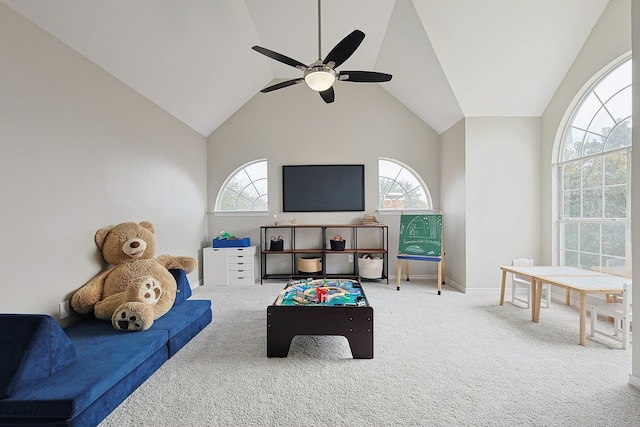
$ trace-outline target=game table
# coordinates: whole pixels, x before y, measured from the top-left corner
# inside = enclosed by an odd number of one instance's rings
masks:
[[[299,335],[329,335],[346,336],[354,359],[373,359],[373,309],[370,305],[358,278],[332,279],[301,279],[291,278],[272,305],[267,306],[267,357],[287,357],[292,338]]]

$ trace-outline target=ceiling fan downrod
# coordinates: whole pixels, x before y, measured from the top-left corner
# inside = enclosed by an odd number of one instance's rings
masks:
[[[318,61],[322,61],[321,40],[321,0],[318,0]]]

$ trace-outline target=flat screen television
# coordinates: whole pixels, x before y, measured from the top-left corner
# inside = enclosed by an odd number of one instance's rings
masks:
[[[335,165],[283,165],[282,170],[283,194],[283,212],[326,212],[365,211],[365,177],[363,164],[337,164]]]

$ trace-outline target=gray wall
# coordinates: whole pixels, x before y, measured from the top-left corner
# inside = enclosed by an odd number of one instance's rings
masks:
[[[538,167],[539,161],[540,118],[466,118],[465,154],[466,158],[465,174],[466,182],[466,289],[494,289],[501,284],[500,265],[509,265],[514,258],[529,257],[539,263],[539,219],[538,203],[540,196],[539,184],[540,180]]]
[[[273,223],[274,213],[282,222],[294,216],[299,224],[361,223],[364,213],[376,214],[381,222],[389,225],[390,246],[392,258],[390,265],[391,273],[395,276],[399,216],[377,215],[378,157],[390,157],[405,163],[421,175],[429,189],[435,209],[440,209],[440,141],[438,135],[379,85],[339,82],[336,86],[336,102],[326,105],[319,96],[302,84],[265,94],[259,93],[208,138],[208,208],[213,211],[217,195],[225,179],[239,166],[254,159],[267,159],[269,166],[269,216],[227,216],[209,215],[209,234],[212,238],[224,230],[238,236],[250,237],[252,242],[259,243],[259,226]],[[283,213],[281,197],[281,166],[285,164],[325,164],[330,163],[352,163],[365,164],[366,184],[366,211],[345,213]],[[413,275],[436,275],[434,263],[421,263],[411,269]]]
[[[92,238],[99,228],[123,222],[149,220],[155,225],[159,252],[199,257],[199,249],[206,239],[206,139],[201,136],[66,46],[0,3],[0,56],[2,63],[0,78],[0,166],[2,211],[0,233],[3,279],[0,285],[0,312],[44,313],[57,316],[58,305],[105,266]],[[196,271],[189,278],[197,283],[200,275]]]
[[[462,290],[466,284],[466,210],[465,139],[466,133],[465,120],[461,120],[441,135],[441,183],[442,207],[446,220],[444,224],[445,240],[445,273],[446,279]]]

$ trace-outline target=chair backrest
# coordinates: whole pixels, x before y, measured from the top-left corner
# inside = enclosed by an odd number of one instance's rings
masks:
[[[598,307],[598,312],[605,315],[614,316],[618,316],[622,315],[622,317],[631,320],[632,309],[632,285],[629,283],[624,283],[622,294],[615,294],[618,296],[610,302]]]
[[[519,258],[517,259],[512,259],[512,266],[517,267],[529,267],[534,265],[534,261],[533,259],[525,258]],[[516,274],[513,274],[512,279],[513,280],[524,283],[530,283],[530,280],[526,278]]]

